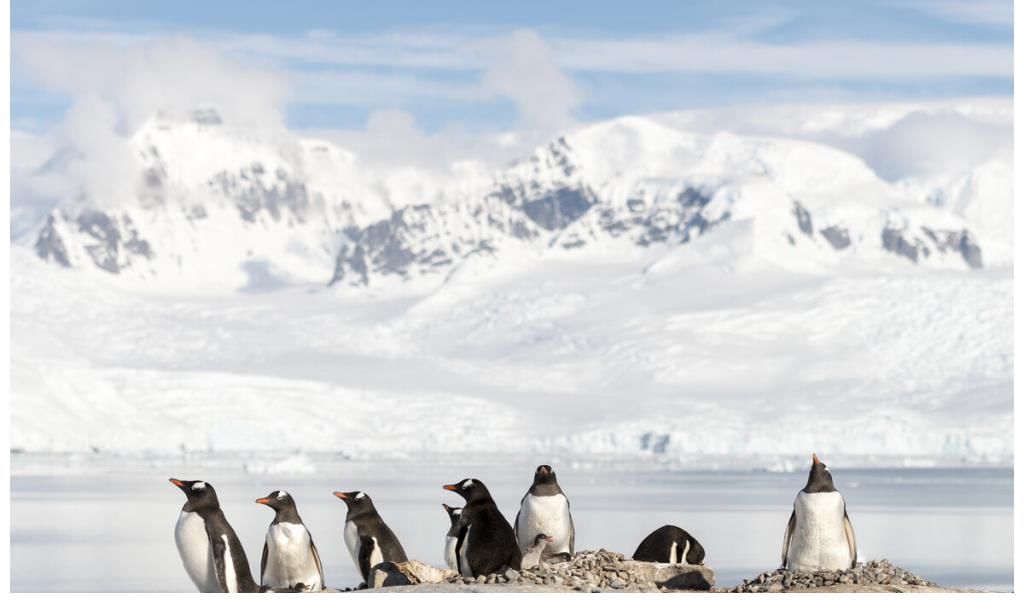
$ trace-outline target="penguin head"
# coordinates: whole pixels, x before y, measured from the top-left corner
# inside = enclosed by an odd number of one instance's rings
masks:
[[[812,454],[812,465],[809,474],[807,483],[803,491],[806,493],[815,493],[832,492],[836,491],[831,473],[826,465],[820,460],[816,454]]]
[[[256,503],[265,505],[276,511],[294,507],[294,500],[288,492],[280,490],[275,490],[266,496],[255,500]]]
[[[553,484],[557,483],[556,476],[550,465],[541,465],[536,468],[534,479],[534,485],[540,485]]]
[[[360,491],[343,492],[335,491],[334,496],[344,501],[348,509],[349,515],[356,515],[363,512],[373,511],[373,503],[369,496],[364,492]]]
[[[468,502],[491,497],[486,487],[481,481],[471,478],[466,478],[454,484],[444,485],[443,489],[457,493],[461,496]]]
[[[535,537],[534,544],[536,546],[546,546],[547,543],[553,542],[554,537],[541,533],[540,533]]]
[[[214,509],[219,508],[219,502],[215,491],[212,485],[204,481],[186,481],[170,477],[169,481],[183,491],[187,497],[187,501],[182,510],[195,511],[203,509]]]
[[[442,503],[443,508],[446,510],[453,525],[458,522],[461,517],[462,511],[462,507],[452,507],[446,504]]]

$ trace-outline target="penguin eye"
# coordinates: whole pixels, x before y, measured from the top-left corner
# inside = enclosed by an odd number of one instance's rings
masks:
[[[473,486],[475,482],[471,479],[469,479],[463,484],[463,488],[468,488]]]
[[[358,492],[355,497],[357,500],[365,498],[365,493],[363,492]]]
[[[276,496],[277,500],[281,500],[285,498],[288,495],[287,492],[281,491],[279,491]]]
[[[191,486],[192,491],[197,491],[202,490],[206,488],[206,484],[205,483],[200,481],[195,483]]]

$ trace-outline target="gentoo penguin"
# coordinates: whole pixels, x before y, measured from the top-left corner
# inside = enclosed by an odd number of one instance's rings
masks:
[[[670,525],[665,525],[654,531],[642,540],[632,557],[636,561],[667,563],[685,563],[693,565],[703,564],[705,556],[705,551],[699,542],[686,531],[676,526]]]
[[[467,501],[464,507],[456,546],[458,570],[464,577],[473,577],[495,573],[507,567],[517,570],[521,570],[521,552],[516,541],[514,530],[499,510],[483,482],[468,477],[455,484],[444,485],[443,489],[457,493]]]
[[[444,553],[444,558],[447,565],[451,570],[458,571],[458,566],[456,549],[461,521],[462,508],[452,507],[446,504],[442,503],[442,505],[448,514],[450,521],[450,527],[447,533],[446,537]]]
[[[396,536],[384,522],[375,508],[369,496],[362,491],[344,492],[335,491],[334,495],[345,502],[348,508],[344,530],[345,543],[364,581],[368,581],[369,570],[381,562],[404,562],[408,561],[405,551]]]
[[[794,571],[814,571],[847,569],[856,566],[857,550],[853,528],[846,511],[845,499],[835,488],[831,474],[825,464],[820,461],[816,454],[812,454],[812,464],[806,486],[798,494],[785,532],[782,554],[782,567]]]
[[[299,516],[292,496],[286,492],[278,490],[265,497],[257,499],[256,503],[266,505],[275,511],[275,517],[268,529],[262,555],[260,576],[261,584],[270,589],[313,591],[323,591],[325,584],[321,560],[311,535]]]
[[[534,568],[540,566],[542,555],[546,547],[554,540],[552,537],[542,534],[538,534],[533,544],[523,553],[521,566],[524,570]]]
[[[187,500],[182,509],[175,528],[175,541],[187,573],[200,592],[258,592],[259,588],[252,577],[247,557],[238,538],[222,512],[214,487],[203,481],[185,481],[172,478],[168,480],[185,493]]]
[[[542,533],[551,536],[553,540],[545,550],[545,558],[561,557],[567,560],[574,555],[574,526],[570,512],[568,500],[557,482],[556,476],[549,465],[542,465],[537,467],[532,485],[521,501],[521,508],[516,518],[515,529],[518,545],[523,552],[535,543],[537,535]]]

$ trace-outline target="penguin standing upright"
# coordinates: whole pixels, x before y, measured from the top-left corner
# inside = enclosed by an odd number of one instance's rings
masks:
[[[815,571],[848,569],[854,567],[857,561],[857,548],[853,528],[846,511],[845,499],[835,488],[831,474],[826,465],[820,461],[816,454],[812,454],[812,464],[806,486],[798,494],[785,532],[782,554],[782,567],[792,571]]]
[[[456,547],[458,570],[464,577],[474,577],[498,572],[504,568],[521,569],[521,554],[513,528],[501,513],[483,482],[468,477],[455,484],[443,485],[444,489],[459,494],[467,501],[463,509],[460,529]]]
[[[260,579],[263,586],[272,589],[311,591],[322,591],[325,587],[324,575],[320,556],[309,532],[299,516],[292,496],[286,492],[278,490],[265,497],[257,499],[256,503],[266,505],[275,511],[275,516],[267,531],[261,562]]]
[[[179,516],[175,530],[175,541],[187,573],[200,592],[258,592],[259,588],[253,579],[246,555],[236,534],[221,511],[216,493],[213,486],[203,481],[186,481],[173,478],[168,480],[183,491],[187,498]]]
[[[644,538],[632,556],[632,560],[665,563],[683,563],[698,565],[703,563],[705,556],[705,550],[697,540],[686,531],[676,526],[666,525],[659,528]]]
[[[462,508],[452,507],[443,503],[441,504],[448,514],[450,521],[450,527],[446,535],[444,554],[444,559],[447,565],[451,570],[458,571],[458,566],[456,549],[461,522]]]
[[[335,491],[334,495],[345,502],[348,508],[344,530],[345,543],[364,581],[368,581],[369,572],[374,566],[383,562],[404,562],[408,561],[405,551],[395,535],[382,519],[369,496],[362,491],[344,492]]]
[[[515,532],[521,552],[534,545],[538,533],[550,536],[552,540],[544,551],[545,559],[559,557],[569,560],[575,552],[574,545],[575,533],[568,500],[560,488],[555,474],[549,465],[542,465],[537,467],[532,485],[521,501],[521,508],[515,520]]]

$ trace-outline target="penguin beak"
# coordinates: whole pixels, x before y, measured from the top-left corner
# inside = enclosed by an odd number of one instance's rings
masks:
[[[179,488],[183,488],[184,486],[184,482],[178,479],[174,478],[170,478],[169,481],[171,483]]]
[[[348,497],[345,493],[336,491],[332,494],[342,500],[346,500],[349,498]]]
[[[822,463],[816,454],[817,453],[812,453],[812,458],[813,464],[817,465]]]
[[[447,484],[449,485],[443,485],[443,489],[449,491],[455,492],[459,490],[457,485]]]
[[[271,502],[270,498],[260,498],[255,500],[255,503],[267,505]]]

